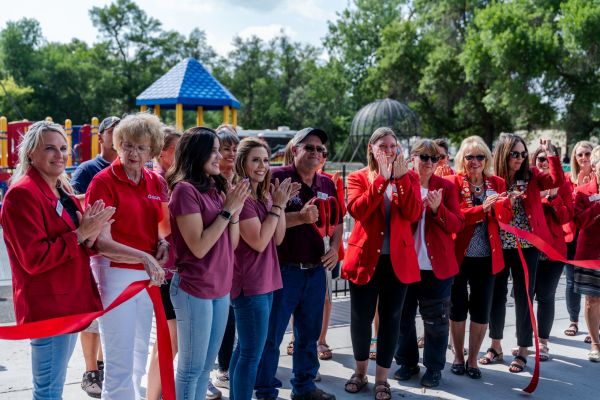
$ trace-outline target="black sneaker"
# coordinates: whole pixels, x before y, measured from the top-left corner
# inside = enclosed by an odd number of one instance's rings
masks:
[[[420,370],[420,368],[418,365],[414,366],[401,365],[399,369],[398,368],[394,374],[394,377],[396,380],[403,381],[411,379],[411,377],[418,374]]]
[[[90,397],[95,398],[101,398],[102,387],[102,383],[100,380],[100,374],[98,370],[93,371],[88,371],[84,373],[82,378],[81,387]]]
[[[429,369],[427,369],[423,376],[421,380],[421,385],[427,387],[435,387],[439,386],[440,378],[441,380],[441,371],[433,371]]]
[[[103,382],[104,380],[104,362],[102,361],[97,361],[97,364],[100,377],[100,381]]]
[[[335,395],[327,393],[322,390],[317,388],[317,389],[313,390],[313,391],[303,395],[298,395],[292,394],[291,397],[292,400],[336,400],[336,399]]]

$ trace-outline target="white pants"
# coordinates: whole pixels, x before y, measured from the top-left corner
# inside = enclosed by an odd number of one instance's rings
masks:
[[[151,300],[145,290],[100,318],[100,334],[104,352],[105,370],[105,376],[102,392],[102,400],[140,400],[144,398],[141,392],[141,381],[145,372],[152,321],[153,310]],[[100,294],[104,308],[108,306],[130,283],[149,278],[144,270],[134,270],[102,266],[94,269],[97,275]]]

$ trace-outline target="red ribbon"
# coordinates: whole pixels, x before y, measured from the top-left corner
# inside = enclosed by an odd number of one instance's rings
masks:
[[[175,400],[175,390],[173,368],[173,358],[168,327],[159,288],[155,286],[149,286],[149,279],[131,283],[107,308],[101,311],[59,317],[16,325],[0,327],[0,339],[11,340],[34,339],[78,332],[90,325],[92,321],[105,314],[133,297],[145,289],[153,303],[157,327],[157,334],[158,352],[163,398],[167,400]]]
[[[600,260],[568,260],[549,244],[538,236],[532,233],[501,222],[498,223],[502,230],[509,232],[518,237],[527,241],[533,245],[550,259],[554,261],[558,261],[576,266],[581,268],[592,269],[600,269]],[[530,317],[532,325],[536,352],[535,355],[535,363],[533,375],[528,385],[522,390],[527,393],[533,393],[539,382],[540,367],[539,350],[538,329],[532,302],[530,297],[529,278],[529,272],[519,241],[517,241],[517,248],[524,272],[525,285],[528,303]]]

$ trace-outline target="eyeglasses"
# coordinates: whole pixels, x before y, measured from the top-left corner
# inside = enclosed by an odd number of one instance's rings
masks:
[[[428,162],[430,159],[432,163],[437,163],[440,159],[440,157],[426,154],[420,154],[419,156],[420,160],[424,162]]]
[[[524,159],[526,159],[528,156],[528,152],[526,151],[519,152],[515,151],[511,151],[509,154],[511,158],[516,159],[520,158],[519,157],[519,156]]]
[[[538,157],[537,158],[538,162],[543,163],[549,160],[547,159],[549,158],[542,156]]]
[[[125,152],[129,152],[130,153],[134,151],[135,151],[139,154],[143,154],[151,152],[150,151],[150,146],[142,145],[135,145],[128,142],[123,142],[121,147]]]
[[[480,162],[482,162],[486,159],[485,155],[467,155],[463,158],[468,161],[472,161],[475,159]]]
[[[302,146],[306,152],[317,152],[323,154],[327,151],[325,147],[317,145],[317,146],[309,144],[307,144]]]
[[[591,156],[591,152],[583,152],[585,153],[580,153],[576,154],[577,159],[578,158],[581,158],[586,157],[586,158]]]

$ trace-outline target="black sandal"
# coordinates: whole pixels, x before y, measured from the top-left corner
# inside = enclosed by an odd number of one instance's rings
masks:
[[[374,399],[377,400],[392,400],[392,396],[390,386],[388,382],[384,381],[380,381],[375,383],[374,394]],[[384,394],[384,396],[379,396],[380,394]]]
[[[459,363],[453,363],[451,367],[451,372],[456,375],[464,375],[465,373],[465,364]]]
[[[346,382],[344,388],[346,392],[355,394],[361,391],[368,383],[368,379],[366,375],[363,375],[354,373]],[[351,385],[354,385],[353,389]]]
[[[576,323],[571,322],[568,328],[566,330],[565,328],[564,334],[567,336],[576,336],[579,330],[578,328],[578,324]]]
[[[487,365],[497,363],[503,361],[503,354],[502,352],[498,353],[494,348],[491,347],[486,350],[486,352],[485,356],[484,356],[479,359],[479,363],[483,365]],[[488,357],[488,353],[492,353],[492,357]]]
[[[516,355],[513,360],[509,366],[509,372],[514,373],[518,373],[523,372],[524,369],[527,364],[527,360],[523,357],[519,355]],[[522,363],[521,365],[518,361],[519,361],[523,362]]]
[[[466,375],[473,379],[480,379],[482,375],[481,372],[482,371],[478,368],[468,366],[468,362],[466,362],[464,368],[465,366],[466,371]]]

